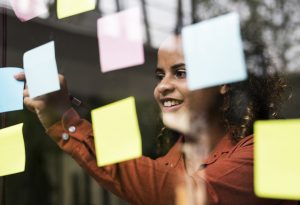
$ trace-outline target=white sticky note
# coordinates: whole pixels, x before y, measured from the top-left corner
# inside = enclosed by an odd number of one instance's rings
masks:
[[[106,72],[110,71],[129,67],[139,65],[144,63],[143,36],[142,26],[141,21],[141,13],[139,8],[133,8],[115,14],[109,15],[99,19],[97,23],[100,60],[101,68],[102,72]]]
[[[49,42],[43,45],[28,51],[25,53],[23,58],[24,68],[30,98],[32,98],[52,92],[59,90],[60,88],[58,73],[57,68],[55,56],[55,52],[54,41]]]
[[[239,17],[237,13],[231,13],[226,15],[221,16],[186,27],[185,27],[182,32],[184,56],[187,69],[187,80],[189,89],[193,90],[241,81],[247,79],[246,65],[243,50],[240,32]]]
[[[24,171],[25,167],[25,161],[26,159],[24,141],[22,131],[23,123],[2,129],[0,129],[0,176],[3,176],[20,172]]]
[[[85,12],[95,9],[96,5],[96,0],[57,0],[57,14],[59,19],[82,13]]]
[[[95,147],[97,158],[97,162],[98,166],[103,166],[112,164],[136,158],[142,156],[142,144],[138,121],[136,112],[134,96],[128,98],[124,99],[99,108],[92,110],[91,114],[92,118],[93,129],[95,141]]]
[[[267,198],[285,199],[296,200],[300,200],[300,191],[299,187],[300,181],[300,131],[300,119],[290,119],[288,120],[268,120],[255,122],[254,127],[254,190],[257,196]]]
[[[23,108],[23,96],[24,82],[20,81],[17,81],[14,77],[14,75],[24,70],[20,68],[8,67],[6,68],[0,68],[0,91],[1,95],[0,106],[0,113],[18,110],[22,110]]]
[[[10,0],[10,4],[16,15],[21,21],[26,21],[31,20],[31,19],[41,15],[49,13],[48,12],[47,1],[45,0]]]

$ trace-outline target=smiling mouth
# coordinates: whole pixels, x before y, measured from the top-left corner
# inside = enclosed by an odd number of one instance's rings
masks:
[[[177,107],[183,103],[183,102],[182,100],[170,99],[163,99],[165,100],[161,100],[161,102],[164,108],[173,108]]]

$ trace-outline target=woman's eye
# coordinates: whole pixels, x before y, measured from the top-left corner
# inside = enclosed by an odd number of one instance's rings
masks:
[[[165,76],[164,73],[160,72],[156,72],[155,75],[156,79],[159,81],[161,81],[164,77]]]
[[[184,69],[180,69],[176,71],[175,76],[180,79],[185,79],[186,77],[186,70]]]

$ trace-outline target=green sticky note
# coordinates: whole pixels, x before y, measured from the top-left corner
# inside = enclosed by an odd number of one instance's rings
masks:
[[[57,0],[57,11],[58,19],[64,18],[67,17],[95,9],[96,5],[96,0]]]
[[[25,150],[22,129],[23,123],[2,129],[0,131],[0,176],[2,176],[16,173],[24,171],[25,167]]]
[[[300,183],[300,119],[294,119],[292,120],[277,120],[259,121],[255,122],[254,127],[254,187],[256,195],[260,197],[283,199],[300,200],[300,191],[299,187]]]
[[[93,129],[95,141],[95,146],[97,158],[97,162],[98,166],[103,166],[120,162],[140,157],[142,154],[142,145],[141,138],[136,111],[134,97],[131,97],[124,99],[102,107],[92,110],[91,114],[92,118]]]

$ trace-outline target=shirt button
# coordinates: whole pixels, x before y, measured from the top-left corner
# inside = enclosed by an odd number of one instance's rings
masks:
[[[68,130],[70,133],[74,133],[76,131],[76,127],[74,126],[70,126],[68,129]]]
[[[67,141],[69,139],[69,135],[67,133],[63,133],[62,135],[62,139],[65,141]]]

